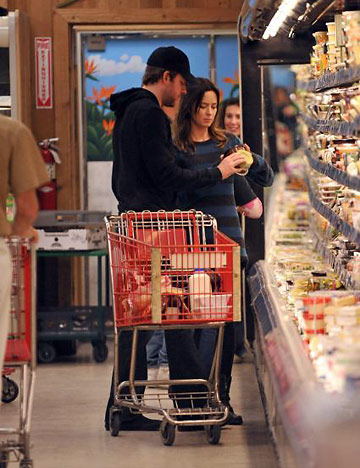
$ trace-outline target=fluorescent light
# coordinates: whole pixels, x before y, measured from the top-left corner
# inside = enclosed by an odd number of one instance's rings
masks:
[[[271,20],[264,33],[262,37],[263,39],[267,39],[270,37],[274,37],[278,32],[282,24],[283,24],[287,17],[289,17],[295,8],[302,0],[283,0],[279,7],[279,8]]]

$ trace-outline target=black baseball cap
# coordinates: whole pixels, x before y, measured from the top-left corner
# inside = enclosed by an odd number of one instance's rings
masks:
[[[178,73],[182,75],[187,82],[191,82],[195,80],[195,77],[191,74],[189,61],[187,56],[184,52],[177,48],[173,46],[166,47],[160,47],[154,50],[147,60],[147,65],[162,68],[169,71],[173,71]]]

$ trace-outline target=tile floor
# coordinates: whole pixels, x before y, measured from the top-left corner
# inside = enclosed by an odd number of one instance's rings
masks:
[[[223,428],[220,444],[213,447],[207,443],[203,432],[187,433],[177,433],[173,447],[163,447],[159,433],[134,432],[120,432],[118,437],[112,437],[103,428],[104,409],[108,394],[112,363],[111,355],[105,363],[98,364],[93,361],[90,344],[80,343],[76,356],[51,364],[38,366],[31,436],[33,446],[32,453],[35,468],[180,468],[277,468],[276,455],[265,422],[252,359],[249,355],[244,362],[234,364],[233,372],[232,403],[236,411],[242,414],[245,422],[243,426]],[[0,410],[0,427],[4,426],[4,421],[13,425],[17,409],[17,402],[5,405]],[[9,468],[17,466],[9,463]]]

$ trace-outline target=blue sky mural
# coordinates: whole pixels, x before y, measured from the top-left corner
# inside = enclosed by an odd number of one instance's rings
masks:
[[[222,92],[223,99],[233,96],[233,97],[238,96],[239,83],[238,68],[238,49],[237,36],[215,36],[215,52],[216,74],[216,83]]]
[[[85,100],[87,120],[87,154],[88,160],[112,160],[112,149],[111,136],[114,124],[114,116],[109,107],[110,95],[114,92],[119,92],[128,88],[141,86],[141,80],[146,64],[146,59],[156,47],[173,45],[184,51],[189,57],[192,72],[195,76],[210,77],[210,59],[211,47],[210,35],[165,36],[156,37],[143,34],[131,34],[117,37],[105,36],[106,44],[106,50],[101,52],[88,50],[86,45],[84,50],[85,64]],[[232,91],[236,97],[238,80],[237,71],[237,37],[233,36],[215,36],[216,85],[220,88],[223,98],[228,97]]]
[[[85,57],[88,61],[92,61],[96,67],[96,71],[93,75],[98,78],[102,86],[116,86],[116,92],[133,87],[141,86],[141,79],[146,65],[146,61],[152,51],[158,47],[172,45],[177,47],[184,51],[188,56],[190,61],[192,73],[196,76],[209,76],[209,66],[208,37],[184,38],[171,37],[151,38],[141,36],[136,38],[110,39],[106,40],[106,51],[99,53],[86,50]],[[86,96],[91,95],[95,83],[88,80],[86,82]]]

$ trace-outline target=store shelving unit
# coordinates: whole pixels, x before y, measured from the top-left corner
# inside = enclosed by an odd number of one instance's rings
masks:
[[[346,86],[360,80],[360,66],[350,68],[341,70],[337,72],[333,73],[326,73],[318,79],[314,79],[306,81],[299,80],[297,83],[297,87],[302,90],[314,92],[319,92],[324,91],[328,89],[340,86]]]
[[[281,467],[313,467],[316,459],[317,441],[311,427],[311,417],[307,418],[307,410],[304,406],[304,401],[320,401],[327,398],[323,389],[320,390],[313,366],[305,350],[305,346],[280,294],[270,264],[263,261],[256,263],[250,272],[249,284],[256,321],[257,338],[255,348],[258,375],[270,428],[276,441]],[[360,232],[348,223],[338,214],[318,198],[316,187],[308,176],[309,201],[316,211],[329,221],[334,228],[360,247]],[[316,250],[337,274],[346,289],[359,289],[360,285],[345,268],[341,261],[328,247],[325,239],[310,225],[312,239]],[[356,118],[353,122],[318,120],[303,113],[302,119],[309,128],[324,133],[345,136],[360,137],[360,118]],[[340,184],[355,190],[360,190],[360,177],[351,176],[329,164],[316,158],[315,154],[308,150],[304,150],[309,168],[334,180]],[[350,85],[355,81],[360,79],[360,67],[332,74],[328,74],[320,79],[300,84],[301,88],[310,92],[321,92],[333,87]],[[334,399],[331,403],[334,412],[338,403]],[[321,422],[316,431],[324,430]],[[276,210],[276,202],[271,205]],[[272,244],[267,239],[267,246]]]
[[[322,257],[329,266],[336,272],[345,288],[355,290],[360,288],[360,282],[354,280],[350,273],[346,270],[344,268],[341,262],[333,253],[327,246],[326,242],[317,234],[313,227],[312,234],[312,239],[316,250]]]
[[[305,154],[310,165],[314,170],[325,175],[338,182],[342,185],[346,185],[346,186],[355,190],[360,190],[360,177],[350,175],[346,172],[342,171],[338,169],[332,165],[324,162],[314,157],[310,151],[306,148]]]
[[[309,179],[307,179],[309,194],[310,203],[316,211],[329,221],[332,226],[339,231],[350,240],[355,243],[360,247],[360,231],[359,231],[345,221],[328,206],[318,199],[316,193],[314,192]]]
[[[322,120],[316,119],[306,114],[301,113],[301,117],[308,127],[312,129],[323,133],[327,133],[336,135],[347,136],[354,136],[356,137],[360,135],[360,116],[357,117],[353,122],[349,122],[333,120]]]

